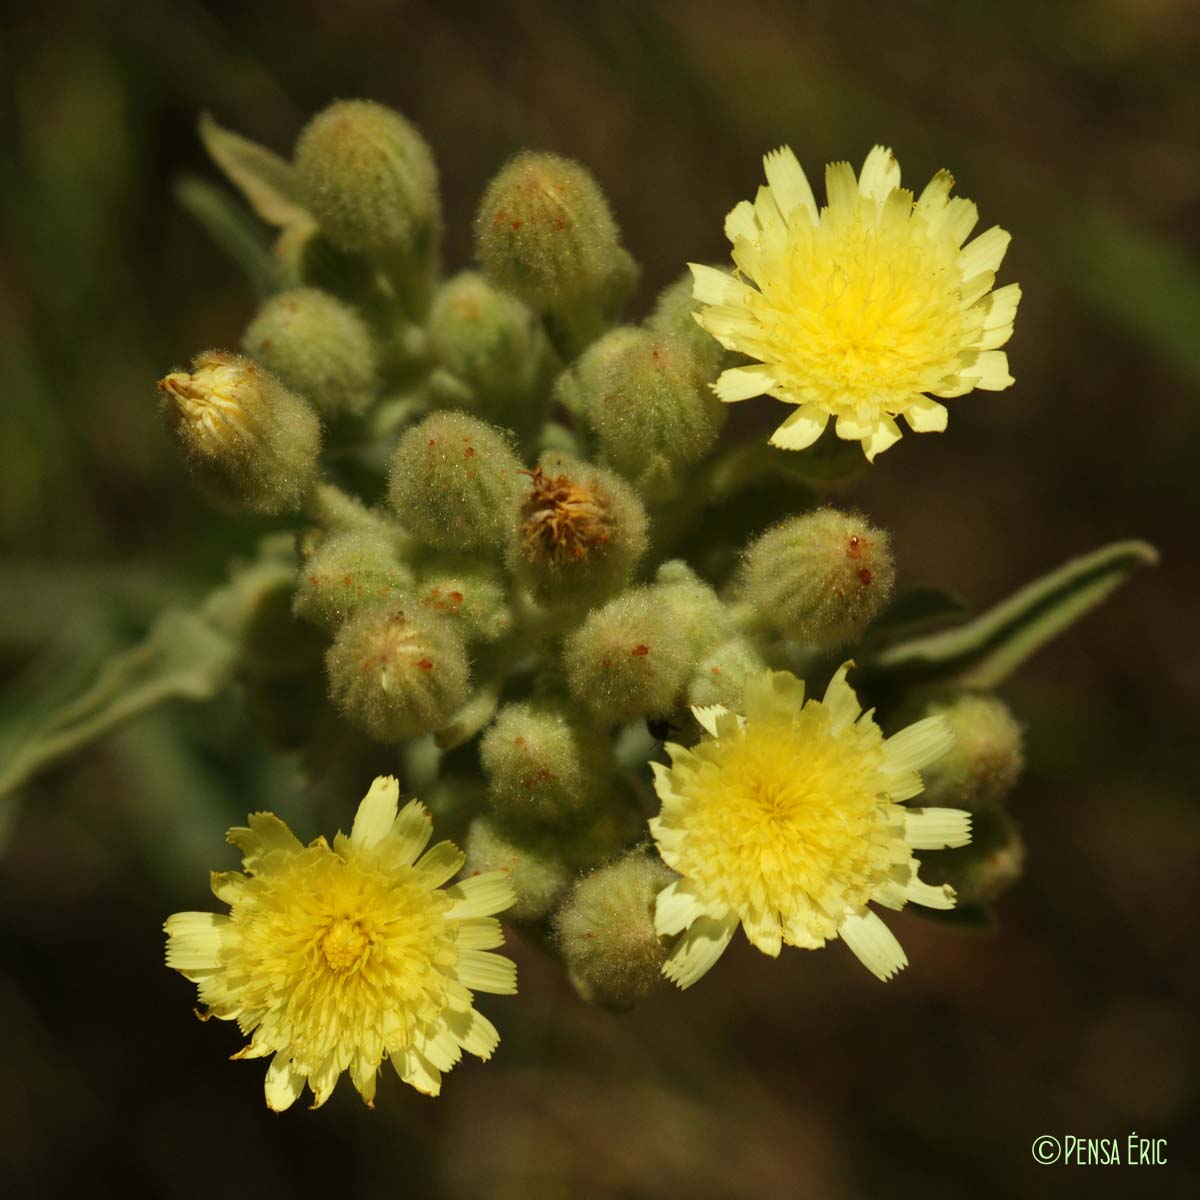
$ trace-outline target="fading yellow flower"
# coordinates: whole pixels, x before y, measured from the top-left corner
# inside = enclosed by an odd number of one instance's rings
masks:
[[[397,813],[399,789],[395,778],[379,777],[360,805],[349,837],[339,832],[331,848],[322,837],[303,847],[283,821],[269,812],[250,815],[248,828],[231,829],[227,839],[242,851],[245,872],[212,873],[212,891],[231,908],[229,915],[183,912],[168,918],[166,963],[197,984],[207,1017],[234,1020],[252,1040],[233,1058],[273,1057],[266,1076],[266,1102],[272,1110],[288,1109],[308,1082],[317,1108],[326,1102],[343,1070],[371,1107],[381,1062],[388,1057],[402,1079],[423,1093],[437,1095],[443,1073],[459,1062],[463,1049],[487,1060],[500,1038],[490,1021],[474,1009],[472,989],[503,994],[516,992],[516,965],[489,950],[503,944],[502,929],[493,915],[513,903],[513,889],[501,871],[484,874],[442,887],[463,866],[464,854],[446,840],[425,851],[433,830],[428,810],[415,799]]]
[[[869,461],[900,438],[897,415],[918,433],[945,429],[947,410],[932,397],[957,397],[976,389],[1003,390],[1013,383],[1002,347],[1009,339],[1020,296],[1019,284],[991,290],[1011,235],[995,226],[964,245],[979,217],[973,202],[948,196],[954,182],[947,170],[938,172],[917,199],[900,185],[900,167],[891,151],[878,145],[869,153],[857,181],[849,163],[826,166],[827,205],[819,212],[809,183],[791,148],[784,147],[764,157],[767,186],[759,188],[755,202],[742,201],[726,216],[725,231],[733,245],[734,275],[693,263],[694,297],[705,305],[695,319],[727,348],[759,361],[724,371],[714,389],[728,403],[766,394],[800,407],[769,439],[776,446],[797,451],[813,444],[834,416],[838,438],[860,442]]]
[[[682,988],[690,987],[710,969],[724,951],[739,923],[754,947],[776,957],[783,944],[815,949],[840,936],[869,970],[885,981],[908,963],[902,947],[868,902],[898,909],[911,901],[942,910],[954,907],[954,889],[923,884],[912,851],[965,845],[970,839],[970,814],[954,809],[904,807],[924,789],[919,770],[949,749],[954,739],[944,718],[928,717],[885,739],[846,681],[847,663],[835,674],[822,700],[804,702],[804,682],[785,672],[768,672],[746,680],[743,717],[719,707],[693,710],[709,735],[691,750],[669,743],[670,767],[654,763],[655,785],[663,808],[649,824],[663,861],[682,877],[658,893],[655,925],[660,936],[683,934],[664,964],[664,974]]]

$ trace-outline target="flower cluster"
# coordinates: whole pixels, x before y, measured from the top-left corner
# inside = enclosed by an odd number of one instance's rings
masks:
[[[277,226],[276,289],[248,326],[240,353],[210,350],[160,384],[161,412],[199,486],[225,510],[293,515],[294,531],[270,539],[196,615],[188,654],[219,654],[265,738],[297,759],[312,792],[333,803],[345,775],[390,755],[401,778],[376,778],[346,834],[303,845],[277,816],[258,812],[229,834],[244,866],[211,879],[227,913],[181,912],[167,920],[167,963],[197,985],[204,1016],[236,1022],[249,1041],[234,1058],[267,1058],[266,1103],[284,1110],[308,1087],[320,1107],[344,1071],[369,1105],[385,1060],[408,1085],[432,1095],[465,1051],[486,1060],[500,1040],[474,995],[517,990],[497,914],[535,933],[585,1001],[626,1009],[666,979],[687,989],[714,966],[738,928],[766,956],[840,940],[882,981],[906,966],[906,955],[874,907],[948,910],[979,924],[1021,869],[1021,837],[1005,805],[1022,763],[1020,727],[992,690],[1024,657],[1090,606],[1149,551],[1127,542],[1079,559],[969,622],[953,598],[924,588],[896,595],[892,543],[875,518],[822,500],[863,468],[861,456],[814,444],[828,424],[872,460],[900,436],[897,417],[919,432],[946,428],[945,398],[1011,385],[1005,353],[1021,291],[993,285],[1010,236],[996,227],[968,242],[977,215],[943,170],[914,198],[891,152],[876,146],[857,177],[845,163],[829,166],[822,209],[790,149],[766,155],[766,186],[727,215],[734,271],[696,265],[665,288],[643,322],[621,322],[638,270],[599,185],[581,165],[551,154],[520,154],[486,188],[475,225],[477,269],[441,276],[441,208],[434,155],[410,122],[380,105],[352,100],[316,115],[289,161],[204,121],[207,148],[263,220]],[[724,404],[766,393],[796,407],[768,444],[726,430]],[[454,841],[431,842],[432,814]]]

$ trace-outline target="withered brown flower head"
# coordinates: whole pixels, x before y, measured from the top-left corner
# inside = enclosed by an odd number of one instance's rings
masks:
[[[521,543],[524,554],[531,561],[550,562],[559,566],[586,558],[592,551],[608,542],[612,522],[607,497],[562,473],[552,477],[537,466],[531,471],[522,471],[531,478],[532,488],[521,507]]]

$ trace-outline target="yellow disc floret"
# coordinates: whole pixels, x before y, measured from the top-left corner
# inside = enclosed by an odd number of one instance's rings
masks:
[[[463,853],[446,841],[423,853],[432,833],[428,811],[415,800],[397,813],[398,784],[392,778],[380,778],[363,801],[349,836],[338,834],[332,847],[321,837],[305,848],[278,817],[265,813],[251,815],[249,827],[230,830],[230,840],[243,851],[245,871],[214,874],[213,893],[231,906],[230,914],[180,913],[168,919],[167,963],[197,983],[207,1016],[236,1021],[252,1040],[235,1058],[274,1056],[266,1080],[267,1104],[278,1111],[293,1103],[307,1081],[321,1106],[345,1070],[368,1104],[372,1103],[379,1066],[389,1057],[402,1079],[430,1095],[439,1091],[441,1073],[454,1065],[464,1049],[487,1059],[499,1040],[493,1025],[473,1008],[472,988],[502,993],[515,991],[515,969],[508,959],[484,952],[503,943],[501,929],[492,915],[512,903],[512,889],[499,873],[477,876],[447,889],[442,885],[463,866]]]
[[[733,245],[734,275],[692,264],[695,298],[706,305],[696,319],[726,347],[756,359],[756,364],[725,370],[714,389],[727,403],[766,393],[800,407],[771,438],[773,445],[801,450],[815,441],[833,415],[838,437],[860,441],[869,460],[902,436],[894,418],[902,415],[915,432],[945,429],[947,410],[930,397],[954,397],[975,389],[1002,390],[1013,383],[1002,347],[1009,339],[1021,289],[1016,285],[990,290],[1011,236],[996,226],[964,246],[978,216],[973,203],[949,196],[953,177],[940,171],[918,197],[900,187],[900,169],[890,150],[875,146],[857,179],[847,163],[830,164],[826,172],[827,206],[818,211],[811,188],[791,149],[784,148],[764,158],[768,183],[753,202],[741,201],[726,218],[726,232]]]
[[[665,964],[664,972],[684,988],[694,982],[719,958],[739,921],[754,946],[776,956],[783,943],[813,949],[840,935],[879,977],[887,979],[907,962],[897,942],[866,905],[873,900],[897,909],[910,900],[941,908],[953,906],[953,891],[920,883],[912,849],[965,844],[969,839],[969,815],[954,809],[905,809],[903,802],[921,793],[920,767],[945,752],[953,741],[944,720],[927,719],[886,740],[869,714],[863,714],[841,668],[821,701],[803,701],[803,683],[785,672],[763,674],[746,682],[743,717],[715,708],[693,710],[710,735],[692,750],[669,744],[671,767],[654,767],[663,811],[649,824],[664,861],[682,877],[659,893],[656,922],[661,935],[685,932]]]

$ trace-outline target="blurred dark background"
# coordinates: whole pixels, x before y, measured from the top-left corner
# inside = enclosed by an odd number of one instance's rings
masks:
[[[335,97],[372,96],[418,122],[440,159],[451,268],[469,263],[472,208],[491,173],[527,144],[578,156],[602,180],[644,273],[636,313],[691,260],[723,259],[722,215],[759,183],[761,153],[788,141],[809,169],[890,143],[915,186],[946,165],[983,215],[1015,235],[1000,281],[1020,280],[1026,293],[1010,352],[1016,387],[953,401],[948,435],[904,438],[852,498],[894,534],[903,579],[955,589],[983,606],[1070,555],[1128,535],[1155,541],[1164,558],[1022,671],[1004,693],[1028,727],[1029,771],[1013,803],[1030,845],[1026,878],[1004,901],[997,936],[955,936],[906,913],[893,919],[913,966],[884,988],[839,947],[767,961],[738,938],[720,969],[684,997],[665,990],[625,1018],[586,1009],[536,951],[519,947],[522,996],[485,1005],[505,1035],[497,1060],[458,1067],[435,1102],[384,1079],[377,1112],[367,1113],[345,1081],[325,1111],[274,1116],[262,1106],[262,1064],[228,1064],[237,1031],[194,1021],[192,987],[162,968],[161,919],[174,910],[208,906],[207,869],[234,865],[221,833],[250,808],[288,809],[292,767],[257,753],[243,713],[229,702],[153,715],[4,802],[0,892],[0,1184],[6,1195],[211,1195],[218,1187],[271,1196],[321,1190],[421,1197],[1056,1197],[1197,1195],[1197,976],[1196,527],[1200,449],[1200,12],[1191,0],[1014,0],[1010,3],[533,2],[50,3],[3,8],[0,233],[0,669],[0,723],[70,691],[171,599],[198,597],[263,527],[212,516],[186,484],[156,420],[152,382],[204,346],[235,346],[254,301],[241,279],[172,200],[172,183],[187,172],[217,179],[193,132],[200,111],[286,153],[307,116]],[[1038,1167],[1029,1150],[1036,1135],[1127,1136],[1167,1137],[1167,1167]]]

